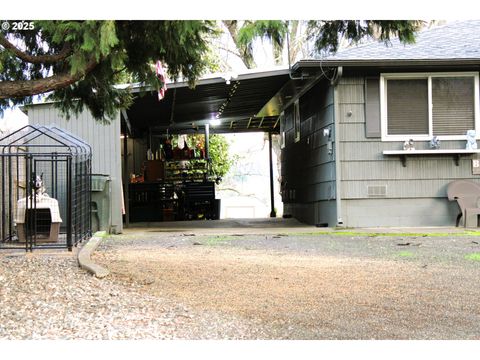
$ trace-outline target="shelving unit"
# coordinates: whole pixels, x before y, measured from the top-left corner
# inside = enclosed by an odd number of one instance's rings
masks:
[[[174,185],[160,182],[155,183],[145,183],[129,184],[129,204],[131,212],[131,222],[146,221],[159,221],[172,220],[170,213],[174,214],[177,210],[178,202],[174,197]],[[167,214],[169,214],[167,219]]]
[[[155,160],[146,160],[145,165],[145,183],[129,183],[129,197],[130,221],[135,222],[169,221],[187,218],[196,219],[200,213],[207,218],[214,218],[216,213],[215,206],[215,197],[214,182],[206,181],[208,173],[208,162],[204,159],[186,159],[165,161]]]
[[[208,170],[208,164],[206,160],[202,159],[191,159],[187,160],[174,160],[165,162],[165,182],[178,183],[184,181],[202,181],[206,178]]]
[[[408,156],[417,156],[440,155],[449,155],[453,157],[457,167],[459,163],[460,156],[465,155],[463,156],[469,155],[476,154],[480,153],[480,150],[453,149],[446,149],[444,150],[389,150],[383,151],[383,155],[392,156],[400,156],[402,163],[403,167],[406,167],[406,160]]]

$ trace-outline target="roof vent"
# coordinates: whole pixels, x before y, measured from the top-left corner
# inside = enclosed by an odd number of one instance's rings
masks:
[[[367,185],[367,193],[368,197],[375,198],[385,198],[387,193],[387,185]]]

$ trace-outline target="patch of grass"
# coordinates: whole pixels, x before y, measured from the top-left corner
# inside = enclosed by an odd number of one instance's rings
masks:
[[[109,234],[105,231],[98,231],[94,233],[94,236],[97,237],[104,238],[109,236]]]
[[[315,232],[294,232],[286,234],[292,236],[320,236],[324,235],[339,236],[345,236],[372,237],[437,237],[460,236],[480,236],[480,231],[467,231],[455,233],[412,233],[382,232],[374,233],[370,232],[348,231],[317,231]]]
[[[414,254],[412,252],[406,251],[402,251],[398,253],[397,252],[397,256],[405,258],[410,258],[414,257]]]
[[[475,261],[480,261],[480,253],[470,253],[465,256],[465,259]]]
[[[233,236],[225,235],[219,235],[215,236],[212,236],[204,238],[200,241],[206,245],[213,245],[217,244],[222,243],[233,240],[234,238]]]

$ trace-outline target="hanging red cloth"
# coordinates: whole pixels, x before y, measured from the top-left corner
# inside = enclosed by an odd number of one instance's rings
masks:
[[[159,101],[163,99],[165,95],[167,88],[166,84],[167,80],[167,77],[162,65],[161,61],[157,61],[156,66],[156,74],[158,78],[162,83],[161,87],[158,91],[158,97]]]

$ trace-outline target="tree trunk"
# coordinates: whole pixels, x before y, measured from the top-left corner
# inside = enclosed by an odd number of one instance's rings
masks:
[[[288,46],[290,47],[289,52],[289,60],[290,64],[294,64],[298,53],[302,46],[301,39],[298,38],[298,30],[299,22],[298,20],[295,20],[291,21],[291,28],[289,36],[290,40]]]
[[[52,64],[63,60],[67,58],[72,52],[71,46],[68,42],[64,44],[63,48],[60,52],[56,54],[44,55],[31,55],[21,50],[14,45],[9,41],[0,33],[0,44],[6,49],[12,52],[18,58],[26,62],[34,64]]]
[[[227,28],[239,52],[239,56],[245,65],[248,69],[252,69],[256,67],[253,55],[252,49],[239,43],[238,38],[238,24],[236,20],[224,20],[222,21]]]
[[[84,70],[74,75],[67,73],[61,73],[45,78],[34,80],[6,81],[0,81],[0,99],[16,98],[36,95],[66,87],[82,79],[87,74],[93,70],[98,64],[96,60],[91,60],[86,66]]]
[[[283,48],[278,46],[277,44],[273,43],[273,51],[274,61],[275,65],[282,65],[283,63]]]

